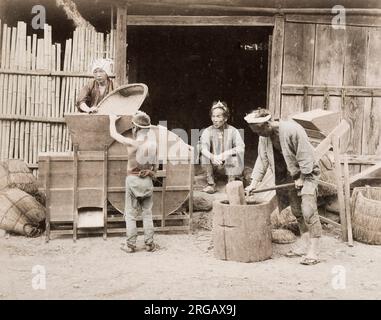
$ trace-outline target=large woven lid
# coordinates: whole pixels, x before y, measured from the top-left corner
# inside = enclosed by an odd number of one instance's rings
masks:
[[[116,89],[108,94],[98,105],[98,114],[105,115],[113,114],[120,115],[134,115],[139,109],[143,103],[148,93],[148,88],[145,84],[141,83],[134,83],[121,86]]]

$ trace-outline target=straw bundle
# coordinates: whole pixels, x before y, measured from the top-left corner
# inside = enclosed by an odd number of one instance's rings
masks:
[[[42,223],[45,218],[45,211],[44,207],[28,194],[18,189],[14,188],[15,189],[6,189],[0,192],[0,228],[12,232],[31,237],[40,235],[42,231],[41,227]]]
[[[279,210],[274,210],[271,214],[270,218],[272,227],[277,229],[278,228],[282,228],[287,226],[291,224],[295,224],[296,223],[296,219],[294,215],[292,213],[290,207],[287,207],[279,213]]]
[[[272,232],[272,242],[280,244],[284,244],[291,243],[296,241],[296,237],[294,233],[289,230],[283,229],[273,229]]]
[[[355,188],[353,193],[351,209],[352,209],[352,221],[353,235],[356,240],[369,244],[381,245],[381,188],[371,187],[362,187],[360,188]]]
[[[30,170],[24,162],[20,160],[8,160],[0,162],[0,186],[4,185],[6,180],[6,187],[11,188],[18,188],[32,195],[38,194],[38,188],[37,181]]]

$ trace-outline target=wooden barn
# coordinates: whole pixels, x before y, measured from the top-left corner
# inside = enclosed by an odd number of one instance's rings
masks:
[[[249,130],[243,118],[251,110],[261,107],[267,107],[276,118],[285,119],[299,113],[319,109],[336,111],[350,124],[350,139],[345,151],[352,175],[360,173],[381,159],[381,111],[381,7],[379,1],[346,0],[341,1],[261,0],[163,0],[95,0],[5,0],[0,3],[0,54],[0,159],[23,159],[37,176],[39,168],[50,168],[50,152],[58,154],[74,150],[74,156],[66,154],[70,168],[74,162],[74,184],[67,191],[74,195],[77,187],[84,188],[83,194],[89,195],[87,186],[77,185],[76,178],[82,174],[77,171],[81,157],[77,157],[71,134],[64,117],[76,110],[75,101],[80,89],[91,78],[90,65],[95,58],[110,58],[115,60],[114,76],[116,84],[143,83],[149,87],[149,94],[140,108],[150,114],[154,125],[163,121],[169,129],[182,129],[188,133],[188,143],[194,146],[198,142],[192,140],[191,130],[205,128],[210,124],[209,109],[214,100],[226,101],[231,111],[230,124],[245,131],[245,165],[251,168],[256,158],[258,137]],[[157,212],[162,216],[161,227],[165,227],[165,219],[185,198],[192,186],[192,172],[185,168],[186,182],[177,179],[175,184],[159,187]],[[96,204],[85,203],[84,207],[95,206],[103,209],[105,232],[107,236],[107,212],[105,204],[113,192],[122,200],[123,183],[109,187],[107,165],[100,164],[111,159],[98,154],[100,169],[98,194],[87,198],[102,200]],[[70,221],[77,219],[80,200],[67,200]],[[166,202],[180,192],[172,210],[165,210]],[[46,183],[49,169],[39,174]],[[72,201],[74,205],[74,213],[70,213]],[[38,163],[42,158],[48,165]],[[56,178],[58,184],[64,180]]]
[[[153,122],[167,121],[169,128],[183,128],[189,132],[193,128],[201,129],[209,124],[208,110],[213,100],[225,100],[232,111],[231,123],[239,128],[247,128],[242,117],[253,109],[267,106],[277,117],[286,118],[293,114],[318,108],[341,111],[342,117],[350,122],[352,139],[347,152],[356,157],[349,159],[353,163],[372,164],[380,153],[380,144],[381,62],[379,56],[381,48],[381,11],[379,2],[354,0],[341,1],[261,0],[191,0],[139,1],[131,0],[97,1],[73,0],[82,19],[95,27],[99,41],[96,54],[115,58],[117,83],[143,82],[149,86],[149,96],[142,108],[153,116]],[[41,65],[30,70],[15,62],[13,67],[3,58],[1,72],[4,80],[17,74],[19,79],[40,74],[58,82],[53,92],[60,106],[57,112],[37,113],[29,117],[23,112],[32,96],[16,89],[16,107],[8,112],[6,96],[13,97],[2,81],[1,135],[2,139],[1,158],[24,158],[27,149],[39,148],[38,151],[63,151],[71,148],[70,142],[61,137],[65,135],[63,116],[71,108],[79,86],[89,77],[88,70],[91,54],[86,61],[75,68],[64,66],[68,42],[80,20],[75,20],[63,6],[70,1],[49,0],[9,1],[1,1],[0,11],[2,22],[14,29],[19,21],[25,21],[25,36],[31,36],[30,52],[33,50],[33,35],[49,37],[50,44],[60,43],[60,52],[56,51],[55,69]],[[32,132],[25,131],[26,124],[40,123],[58,127],[57,145],[38,132],[33,142]],[[37,4],[46,8],[46,23],[51,26],[50,32],[32,28],[33,8]],[[256,136],[245,129],[245,142],[251,152],[247,152],[249,166],[255,156]],[[4,27],[1,31],[3,40],[2,57],[5,57],[7,39],[12,50],[12,37]],[[5,133],[16,123],[25,130],[16,130],[18,138]],[[37,156],[28,154],[26,162],[36,169]],[[72,90],[65,93],[61,82],[70,81]],[[91,50],[88,38],[84,38],[85,50]],[[358,172],[361,168],[357,165],[350,170]],[[31,109],[39,108],[38,100]],[[65,94],[74,98],[65,99]],[[74,40],[70,49],[74,50]],[[72,54],[71,61],[77,58]]]

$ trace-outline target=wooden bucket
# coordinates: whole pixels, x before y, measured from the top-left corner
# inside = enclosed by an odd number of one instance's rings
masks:
[[[39,223],[45,219],[45,208],[30,195],[18,189],[14,188],[15,189],[6,189],[0,192],[0,228],[9,231],[28,236],[32,236],[39,235],[41,230],[38,227]]]
[[[359,187],[354,189],[352,197],[352,226],[354,239],[369,244],[381,245],[381,188],[373,187]]]
[[[257,204],[237,205],[231,205],[222,201],[216,200],[213,204],[213,232],[214,254],[216,258],[224,260],[229,260],[241,262],[253,262],[265,260],[270,258],[272,254],[272,238],[270,216],[275,206],[274,201]]]

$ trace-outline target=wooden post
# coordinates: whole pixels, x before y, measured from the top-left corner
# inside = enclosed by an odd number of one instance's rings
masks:
[[[192,229],[192,225],[193,209],[193,195],[194,177],[194,154],[192,149],[192,153],[190,158],[191,163],[190,170],[190,183],[189,202],[189,231],[187,232],[191,233]]]
[[[283,60],[284,34],[284,16],[276,16],[272,40],[271,64],[270,73],[270,81],[269,104],[269,109],[272,114],[274,118],[280,117],[281,99],[281,86],[282,82]]]
[[[46,201],[45,206],[46,204],[46,236],[45,241],[48,242],[49,242],[50,238],[50,157],[48,157],[47,160],[46,164],[45,179],[45,187]]]
[[[73,157],[73,241],[75,242],[77,239],[78,214],[78,144],[74,144]]]
[[[107,191],[108,179],[107,181],[108,175],[108,147],[106,144],[104,147],[104,152],[103,171],[103,208],[104,222],[103,239],[106,240],[107,236]]]
[[[246,205],[245,195],[242,181],[231,181],[233,182],[229,182],[226,186],[226,191],[228,199],[230,205]]]
[[[127,39],[127,5],[118,5],[117,10],[117,19],[116,40],[115,67],[114,66],[115,73],[115,77],[116,87],[126,84],[127,80],[126,73],[127,53],[126,55]]]
[[[347,228],[348,244],[351,248],[353,245],[353,236],[352,231],[351,216],[350,195],[349,171],[349,170],[347,154],[344,157],[344,186],[345,204],[346,210]]]
[[[343,190],[342,175],[341,165],[339,151],[339,143],[337,135],[332,137],[332,141],[334,156],[335,164],[334,169],[336,178],[338,199],[339,203],[340,217],[341,228],[343,241],[347,241],[348,240],[347,233],[347,226],[345,205],[344,192]]]
[[[164,175],[162,185],[161,203],[162,216],[161,223],[161,227],[165,227],[166,209],[165,203],[166,197],[166,190],[168,169],[168,165],[167,165],[165,177]]]

